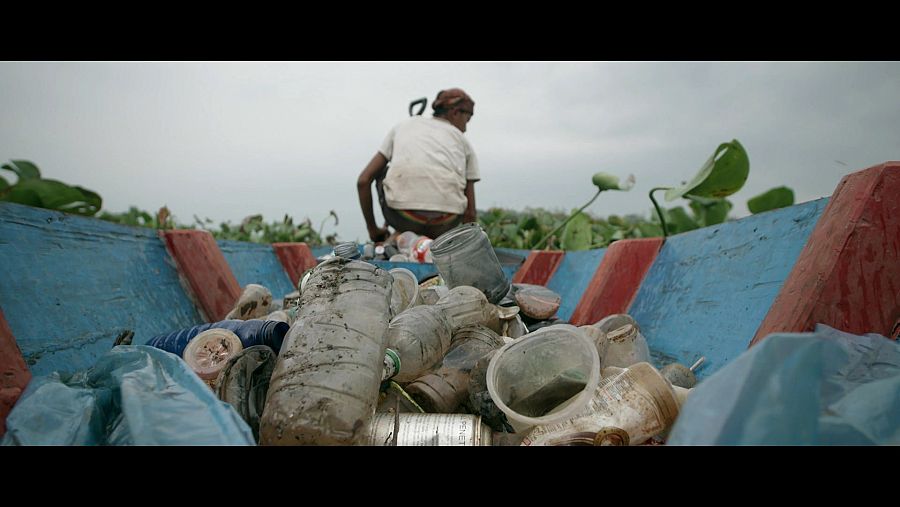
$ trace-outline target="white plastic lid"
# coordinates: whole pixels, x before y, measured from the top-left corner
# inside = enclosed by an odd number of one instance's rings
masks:
[[[231,357],[236,355],[244,349],[240,339],[234,332],[227,329],[213,328],[199,334],[189,342],[183,353],[183,359],[201,379],[208,380],[215,379]]]

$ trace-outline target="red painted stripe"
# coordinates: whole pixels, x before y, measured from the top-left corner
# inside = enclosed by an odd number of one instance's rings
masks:
[[[306,243],[301,242],[299,243],[273,243],[272,246],[275,253],[295,288],[298,287],[300,279],[305,271],[312,268],[317,264],[317,260]]]
[[[31,374],[26,365],[9,326],[1,309],[0,310],[0,438],[6,433],[6,419],[9,413],[31,379]]]
[[[889,336],[900,315],[900,197],[900,162],[888,162],[843,177],[780,292],[751,342],[751,346],[771,333],[811,331],[818,322],[848,332],[858,334],[873,332]]]
[[[180,277],[187,282],[191,295],[202,315],[209,322],[222,320],[232,308],[240,294],[240,287],[215,240],[208,231],[196,230],[170,230],[160,232],[170,253],[176,262]]]
[[[523,265],[518,269],[513,278],[512,283],[525,283],[545,286],[552,277],[563,260],[564,252],[560,251],[542,251],[532,250]]]
[[[577,326],[595,323],[607,315],[627,312],[646,274],[653,263],[663,243],[663,238],[645,238],[616,241],[609,246],[590,283],[569,320],[570,323]]]

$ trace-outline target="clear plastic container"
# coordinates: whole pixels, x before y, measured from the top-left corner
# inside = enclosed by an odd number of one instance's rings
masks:
[[[645,338],[640,332],[639,324],[628,314],[613,314],[602,319],[593,325],[605,334],[605,338],[597,343],[601,359],[601,368],[615,366],[624,368],[642,362],[650,362],[651,358],[648,344]]]
[[[486,234],[479,224],[472,222],[460,225],[436,238],[431,245],[431,252],[435,265],[445,282],[451,289],[460,286],[472,286],[482,291],[490,303],[496,304],[506,296],[510,287],[510,282],[503,271],[499,261]]]
[[[364,436],[366,425],[374,413],[383,374],[392,279],[388,272],[369,263],[336,257],[320,264],[314,269],[302,294],[298,317],[286,337],[271,380],[264,413],[260,425],[260,443],[266,445],[345,445],[359,442]]]
[[[582,410],[590,399],[600,380],[600,359],[595,345],[578,329],[568,324],[558,324],[543,328],[504,345],[491,359],[486,376],[487,387],[493,401],[506,415],[509,422],[517,433],[538,425],[543,425],[570,418]]]
[[[394,268],[389,271],[393,278],[391,302],[391,314],[394,316],[399,314],[408,308],[419,305],[419,287],[416,275],[407,269],[403,268]]]

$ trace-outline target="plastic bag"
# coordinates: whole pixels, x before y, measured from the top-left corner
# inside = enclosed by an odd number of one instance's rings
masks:
[[[99,359],[94,367],[65,378],[55,371],[49,375],[33,378],[7,418],[7,432],[2,441],[2,445],[254,445],[252,430],[230,405],[220,400],[182,360],[173,354],[145,345],[131,346],[123,345],[115,347]]]
[[[667,442],[671,445],[836,445],[900,444],[900,344],[877,334],[853,335],[819,324],[814,333],[783,333],[771,335],[695,387],[685,403]]]

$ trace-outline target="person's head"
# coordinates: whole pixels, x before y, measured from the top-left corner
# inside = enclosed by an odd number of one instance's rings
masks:
[[[468,94],[461,89],[456,88],[439,91],[432,105],[435,117],[443,117],[462,132],[466,132],[466,125],[474,114],[474,102]]]

